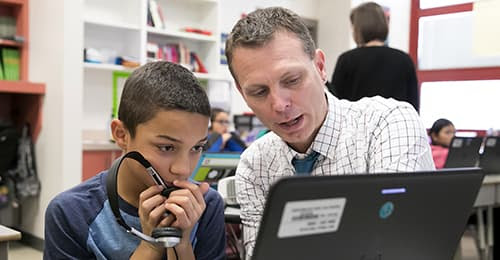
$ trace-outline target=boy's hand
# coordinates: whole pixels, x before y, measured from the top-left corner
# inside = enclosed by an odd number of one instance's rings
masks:
[[[152,186],[140,193],[139,200],[139,207],[138,212],[140,220],[143,233],[150,236],[154,228],[156,228],[159,224],[164,218],[164,214],[166,210],[165,207],[160,206],[165,202],[166,198],[160,194],[163,189],[161,186],[157,185],[156,186]]]
[[[182,189],[180,189],[172,192],[167,200],[166,200],[164,208],[169,211],[175,216],[175,221],[169,226],[180,228],[183,232],[183,240],[188,241],[192,229],[203,213],[206,207],[205,201],[203,195],[208,191],[209,187],[208,183],[202,183],[198,185],[186,180],[183,181],[174,181],[174,185]],[[169,225],[171,221],[165,219],[161,224]]]

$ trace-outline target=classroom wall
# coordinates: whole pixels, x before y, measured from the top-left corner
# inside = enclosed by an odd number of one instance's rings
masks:
[[[46,93],[43,106],[42,128],[36,144],[37,168],[42,184],[42,190],[39,198],[24,204],[21,230],[40,238],[44,238],[44,214],[50,200],[60,192],[80,183],[82,155],[81,131],[83,80],[83,72],[81,67],[83,44],[83,25],[82,20],[83,0],[47,0],[43,1],[30,1],[30,52],[29,81],[46,83]],[[350,31],[347,18],[350,10],[350,0],[332,1],[283,0],[271,1],[258,0],[250,1],[221,0],[221,32],[228,32],[243,12],[249,12],[258,7],[278,5],[292,9],[301,16],[318,20],[318,46],[324,50],[327,56],[327,71],[331,76],[337,55],[349,48]],[[234,87],[231,97],[231,107],[238,113],[250,111]]]
[[[350,30],[349,17],[351,0],[325,1],[317,0],[313,1],[303,0],[277,0],[273,1],[257,0],[253,1],[235,0],[221,0],[221,33],[229,33],[236,22],[240,18],[242,13],[248,13],[258,8],[263,8],[273,6],[280,6],[288,8],[305,18],[313,19],[318,21],[318,48],[320,48],[326,53],[328,79],[330,79],[333,71],[336,60],[339,54],[349,49]],[[251,111],[235,88],[234,87],[231,96],[231,114],[238,114]]]
[[[83,5],[83,0],[66,1],[62,0],[46,0],[42,1],[30,1],[29,12],[30,19],[29,23],[30,33],[29,51],[30,55],[29,74],[29,81],[46,83],[46,93],[43,104],[42,128],[36,144],[36,154],[38,174],[42,184],[40,199],[29,201],[23,204],[22,230],[40,238],[44,238],[44,218],[45,210],[50,200],[58,193],[79,183],[81,176],[81,129],[80,125],[82,109],[82,71],[73,69],[81,67],[83,44],[83,26],[79,18]]]

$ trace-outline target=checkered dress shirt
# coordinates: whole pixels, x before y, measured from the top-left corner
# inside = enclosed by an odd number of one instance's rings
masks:
[[[328,103],[328,112],[325,120],[311,146],[308,153],[312,150],[321,153],[313,168],[311,175],[335,175],[398,172],[406,172],[435,169],[425,129],[413,107],[407,103],[379,97],[364,98],[357,102],[350,102],[346,100],[339,100],[331,94],[326,92]],[[275,134],[271,132],[256,141],[242,153],[236,174],[236,182],[237,200],[241,207],[241,215],[247,259],[251,257],[264,207],[266,197],[271,184],[283,177],[295,175],[291,162],[294,157],[304,157],[304,154],[299,154],[291,148]]]

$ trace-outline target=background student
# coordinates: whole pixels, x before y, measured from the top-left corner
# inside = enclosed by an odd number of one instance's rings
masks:
[[[353,37],[358,47],[342,54],[338,58],[329,88],[334,95],[339,98],[354,101],[358,100],[364,97],[370,97],[378,95],[388,98],[392,97],[398,100],[409,102],[418,112],[419,106],[419,99],[416,72],[411,58],[405,52],[385,46],[384,42],[386,41],[388,33],[388,21],[381,6],[373,2],[369,2],[360,5],[352,10],[350,17],[353,33]]]
[[[305,24],[299,16],[291,11],[280,7],[272,7],[254,11],[236,23],[226,43],[226,53],[229,67],[238,89],[247,104],[259,120],[272,131],[256,140],[242,153],[236,175],[237,198],[241,207],[244,241],[248,256],[252,255],[254,245],[267,194],[272,183],[285,176],[300,175],[325,175],[388,172],[403,172],[434,169],[426,131],[415,110],[409,104],[379,97],[364,99],[356,103],[337,99],[326,90],[325,53],[316,47]]]
[[[223,109],[217,108],[212,108],[210,120],[211,124],[209,130],[208,141],[204,149],[208,152],[242,152],[246,148],[246,144],[242,141],[238,134],[234,132],[229,132],[229,113]]]
[[[448,154],[449,148],[451,141],[455,135],[456,130],[452,122],[447,119],[442,118],[435,121],[429,131],[429,135],[431,139],[431,146],[433,158],[436,168],[439,169],[443,168]]]
[[[120,102],[118,118],[112,121],[111,126],[113,137],[119,147],[125,152],[136,151],[142,154],[158,172],[168,186],[176,186],[181,189],[172,192],[168,198],[161,195],[161,187],[155,184],[150,176],[142,166],[129,160],[124,161],[117,177],[117,192],[119,196],[119,207],[126,222],[134,228],[149,236],[154,228],[168,226],[179,228],[182,232],[180,243],[174,248],[167,249],[134,236],[117,223],[110,207],[106,186],[108,171],[104,171],[71,189],[58,194],[50,203],[47,209],[45,219],[45,244],[44,259],[164,259],[167,254],[169,259],[225,259],[225,238],[223,202],[219,194],[205,183],[197,185],[188,180],[199,159],[206,140],[210,108],[206,94],[192,73],[182,66],[167,62],[153,62],[135,70],[126,81]],[[167,210],[172,213],[167,217],[163,217]]]

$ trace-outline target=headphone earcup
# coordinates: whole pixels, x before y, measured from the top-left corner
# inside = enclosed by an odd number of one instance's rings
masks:
[[[178,228],[170,227],[163,227],[161,228],[156,228],[152,231],[152,235],[150,235],[154,238],[169,237],[182,237],[182,233]]]
[[[152,233],[152,237],[154,238],[157,243],[161,243],[164,247],[169,248],[174,247],[179,243],[182,236],[182,234],[181,230],[173,227],[163,227],[161,228],[155,228]]]

